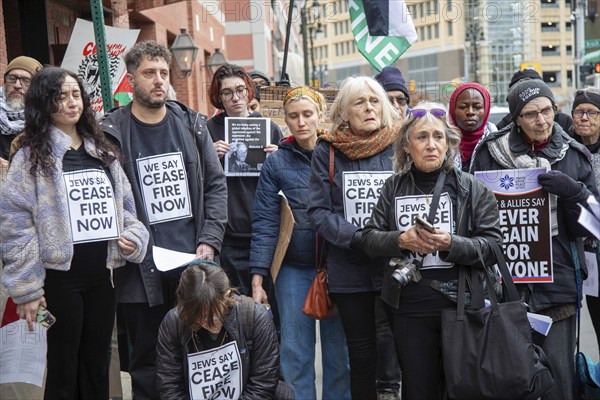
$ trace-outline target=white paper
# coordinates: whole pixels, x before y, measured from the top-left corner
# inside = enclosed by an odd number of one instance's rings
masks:
[[[174,269],[178,268],[189,263],[198,257],[194,254],[175,251],[163,248],[157,246],[153,246],[153,259],[156,266],[159,271],[165,272]]]
[[[0,384],[19,382],[32,384],[42,388],[44,373],[46,366],[47,340],[47,328],[45,328],[38,323],[34,323],[34,331],[28,331],[26,320],[21,319],[5,326],[0,329],[0,371]]]
[[[600,205],[593,196],[588,196],[587,203],[591,210],[591,212],[585,207],[580,204],[579,205],[581,208],[581,212],[579,217],[578,222],[598,239],[600,239]]]
[[[599,276],[598,265],[597,261],[596,254],[591,252],[585,252],[585,258],[588,271],[588,276],[583,282],[583,294],[591,296],[598,297]]]
[[[546,337],[552,325],[553,321],[551,317],[543,315],[527,312],[528,319],[532,329],[540,333]]]

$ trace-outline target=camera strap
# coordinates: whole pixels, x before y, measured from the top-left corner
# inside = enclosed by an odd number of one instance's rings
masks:
[[[427,219],[427,221],[433,225],[438,207],[440,198],[443,188],[445,181],[446,176],[446,172],[444,168],[442,168],[438,176],[434,189],[432,201],[430,205],[429,212]]]

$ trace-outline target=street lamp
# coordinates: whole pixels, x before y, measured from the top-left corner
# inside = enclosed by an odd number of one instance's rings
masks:
[[[307,85],[315,84],[316,78],[316,66],[314,58],[314,40],[318,35],[323,33],[323,30],[321,20],[321,7],[318,0],[313,0],[310,8],[307,1],[301,10],[301,17],[303,45],[304,59],[305,57],[304,70],[305,81]],[[312,73],[311,80],[309,80],[309,71],[312,64]]]
[[[219,48],[215,48],[215,51],[208,61],[207,66],[213,74],[215,73],[217,69],[223,65],[227,64],[228,62],[224,55],[221,52]]]
[[[184,77],[189,77],[192,71],[194,62],[195,62],[199,49],[185,28],[181,28],[181,32],[175,39],[171,47],[171,51],[175,58],[177,64]]]

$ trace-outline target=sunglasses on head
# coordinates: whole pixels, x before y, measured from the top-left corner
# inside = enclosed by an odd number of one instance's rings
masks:
[[[419,118],[423,117],[428,113],[435,117],[439,117],[437,118],[443,117],[446,115],[446,111],[444,109],[436,108],[429,109],[429,110],[421,108],[414,108],[410,110],[410,114],[414,116],[415,118]]]

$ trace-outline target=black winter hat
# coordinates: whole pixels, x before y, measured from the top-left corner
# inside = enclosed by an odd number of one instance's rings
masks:
[[[374,79],[378,81],[384,89],[386,91],[390,91],[399,90],[403,92],[407,98],[407,102],[410,103],[410,96],[408,91],[405,85],[405,81],[400,70],[394,66],[385,66],[381,72],[375,75]]]
[[[515,84],[520,81],[526,78],[533,79],[538,79],[542,80],[542,78],[535,69],[526,69],[524,70],[520,70],[518,71],[513,75],[509,84],[509,90]]]
[[[515,84],[508,93],[507,100],[509,107],[509,111],[514,122],[516,120],[524,106],[535,98],[542,97],[547,97],[551,102],[554,107],[555,105],[555,100],[551,90],[541,79],[530,79],[523,79]]]
[[[577,91],[575,97],[573,101],[572,107],[573,111],[579,104],[583,103],[587,103],[591,104],[595,106],[600,110],[600,91],[594,90],[586,89],[588,90],[581,90]]]

